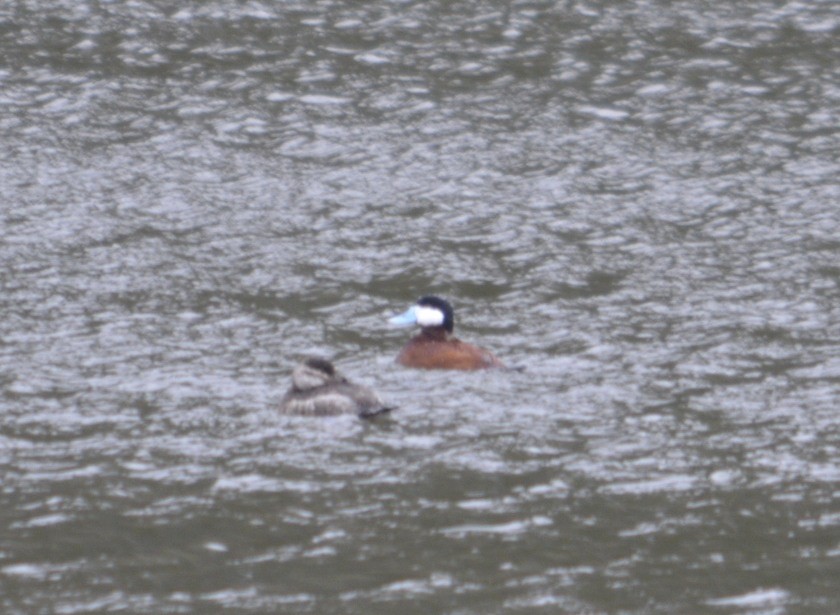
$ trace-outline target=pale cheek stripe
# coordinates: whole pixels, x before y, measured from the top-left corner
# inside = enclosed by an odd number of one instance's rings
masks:
[[[433,307],[417,306],[416,311],[416,321],[421,327],[432,326],[439,326],[443,324],[444,320],[444,316],[441,311]]]

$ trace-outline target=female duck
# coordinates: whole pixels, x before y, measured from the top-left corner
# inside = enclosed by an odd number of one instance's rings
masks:
[[[422,330],[404,346],[395,360],[404,366],[427,369],[446,369],[469,370],[504,367],[503,363],[490,352],[459,340],[453,336],[454,324],[454,312],[452,307],[447,301],[435,296],[424,296],[406,312],[389,320],[391,324],[402,325],[419,324]]]
[[[362,418],[368,418],[391,411],[393,407],[386,407],[377,394],[369,388],[351,383],[336,370],[330,361],[320,358],[309,358],[292,371],[292,386],[281,401],[280,411],[285,414],[308,416],[326,416],[352,413]]]

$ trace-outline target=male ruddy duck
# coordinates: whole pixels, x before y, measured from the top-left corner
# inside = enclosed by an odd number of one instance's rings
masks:
[[[503,363],[490,352],[459,340],[453,336],[454,324],[454,312],[452,307],[447,301],[435,296],[424,296],[419,299],[416,304],[400,315],[389,319],[390,323],[398,325],[419,324],[422,331],[410,340],[402,349],[395,360],[403,366],[427,369],[445,369],[472,370],[504,367]]]
[[[387,407],[376,393],[368,387],[352,383],[339,373],[330,361],[320,358],[309,358],[292,371],[292,386],[281,401],[280,411],[285,414],[305,416],[327,416],[343,414],[355,414],[362,418],[368,418],[391,411],[394,407]]]

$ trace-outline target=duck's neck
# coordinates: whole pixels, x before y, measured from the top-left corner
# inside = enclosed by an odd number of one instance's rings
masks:
[[[423,327],[418,337],[424,340],[431,341],[446,341],[453,339],[453,335],[440,326],[436,326],[434,327]]]

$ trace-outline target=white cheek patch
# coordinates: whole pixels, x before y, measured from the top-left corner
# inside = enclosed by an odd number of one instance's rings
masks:
[[[437,308],[425,306],[415,306],[415,312],[416,322],[422,327],[439,326],[443,325],[444,319],[444,314]]]

